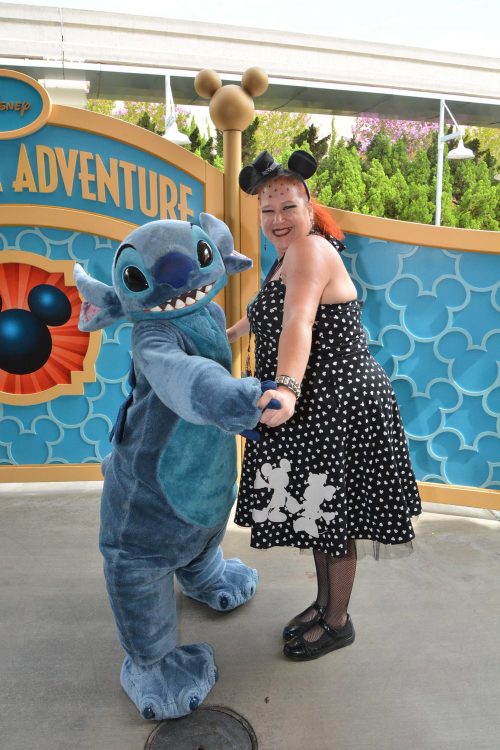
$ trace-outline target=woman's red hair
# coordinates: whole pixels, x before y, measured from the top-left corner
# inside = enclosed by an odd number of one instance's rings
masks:
[[[313,210],[314,224],[314,229],[324,236],[331,236],[341,241],[344,237],[343,232],[325,207],[317,203],[311,196],[311,202]]]

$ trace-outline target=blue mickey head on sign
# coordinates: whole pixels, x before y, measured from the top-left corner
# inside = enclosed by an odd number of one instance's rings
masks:
[[[71,305],[66,295],[59,289],[49,284],[40,284],[32,288],[28,296],[28,310],[17,308],[2,310],[2,301],[0,297],[0,368],[12,374],[22,375],[34,372],[42,367],[49,359],[52,349],[52,338],[48,326],[63,326],[71,316]]]

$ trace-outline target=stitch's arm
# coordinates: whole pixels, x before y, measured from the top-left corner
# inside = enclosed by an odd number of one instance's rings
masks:
[[[134,360],[136,368],[142,371],[155,393],[167,407],[187,421],[197,424],[212,424],[227,432],[236,433],[256,425],[262,412],[256,405],[261,396],[261,382],[255,378],[235,379],[219,364],[203,357],[187,354],[179,345],[174,332],[165,326],[143,326],[135,324],[134,329]]]

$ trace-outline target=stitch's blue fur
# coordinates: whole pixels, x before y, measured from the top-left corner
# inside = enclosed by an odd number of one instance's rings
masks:
[[[101,509],[100,547],[103,555],[106,583],[121,642],[127,654],[121,672],[122,686],[145,718],[174,718],[189,713],[205,698],[217,678],[211,647],[205,643],[176,647],[175,575],[184,593],[218,610],[228,611],[246,602],[256,592],[257,572],[236,559],[224,560],[220,546],[235,493],[236,467],[235,433],[255,426],[259,419],[260,382],[253,378],[235,379],[230,376],[231,354],[225,333],[225,315],[212,299],[230,275],[250,266],[250,260],[234,251],[231,234],[224,223],[207,214],[200,214],[200,227],[177,221],[155,221],[134,230],[118,248],[113,265],[113,288],[94,280],[79,267],[74,268],[77,285],[84,299],[79,327],[93,331],[125,316],[134,323],[132,341],[135,383],[128,408],[122,412],[106,467]],[[203,297],[190,306],[162,310],[163,303],[210,284],[214,287]],[[126,284],[132,266],[148,286],[132,291]],[[199,260],[205,250],[208,243],[213,258],[206,266]]]

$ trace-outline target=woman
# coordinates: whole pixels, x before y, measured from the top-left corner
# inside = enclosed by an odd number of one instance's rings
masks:
[[[280,410],[266,409],[261,419],[261,437],[256,443],[247,440],[235,522],[252,528],[251,545],[260,549],[278,545],[313,549],[317,576],[317,599],[284,627],[284,656],[300,661],[312,659],[354,642],[354,627],[347,611],[356,569],[356,539],[370,539],[376,543],[405,545],[414,537],[410,517],[420,513],[420,501],[395,398],[387,376],[369,352],[360,319],[361,305],[356,299],[356,289],[341,260],[341,232],[326,211],[312,202],[305,180],[317,169],[314,158],[301,150],[292,155],[285,170],[266,151],[240,173],[240,187],[249,194],[258,194],[263,235],[276,247],[278,258],[260,291],[248,307],[248,315],[227,331],[231,342],[249,330],[255,335],[256,376],[262,380],[275,380],[278,389],[265,392],[258,403],[264,409],[273,397],[281,402]]]

